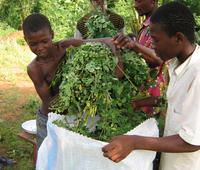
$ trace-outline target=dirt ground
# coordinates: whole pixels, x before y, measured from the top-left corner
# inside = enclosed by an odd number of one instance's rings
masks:
[[[0,38],[0,41],[5,41],[9,39],[19,38],[23,38],[23,32],[22,31],[18,31],[18,32],[11,33],[11,34],[7,36],[2,38],[1,40]]]
[[[19,89],[21,91],[25,93],[34,93],[35,91],[34,87],[30,79],[28,80],[21,80],[23,81],[16,82],[15,87]],[[1,68],[0,67],[0,71],[3,72],[4,70],[5,69],[8,71],[8,69],[9,69],[9,72],[12,73],[16,74],[18,76],[23,77],[26,73],[25,71],[20,68],[16,66],[14,68]],[[23,33],[22,31],[18,31],[18,32],[11,33],[11,34],[1,39],[0,40],[1,41],[7,41],[8,39],[12,40],[13,39],[20,38],[18,39],[23,38]],[[0,80],[0,89],[8,89],[13,87],[13,84],[10,82],[5,80],[1,80],[1,77]],[[28,46],[21,46],[21,48],[28,48]]]
[[[6,80],[0,77],[0,92],[4,93],[5,91],[6,93],[6,95],[0,93],[0,100],[4,101],[4,98],[8,98],[9,96],[16,95],[18,96],[15,104],[20,105],[24,104],[27,100],[27,96],[33,96],[33,95],[38,97],[36,93],[35,89],[31,80],[29,79],[27,74],[26,71],[17,66],[15,66],[11,68],[0,68],[0,72],[2,72],[6,71],[10,73],[15,75],[17,78],[15,82],[13,83],[12,81]],[[18,31],[18,32],[13,33],[1,39],[0,40],[1,41],[6,41],[9,39],[11,40],[15,38],[23,38],[23,34],[22,31]],[[16,116],[18,116],[11,111],[12,110],[5,111],[5,110],[1,113],[0,118],[0,119],[4,119],[6,116],[6,119],[16,119]],[[11,104],[13,104],[8,102],[10,101],[6,101],[4,104],[0,102],[0,111],[2,110],[2,106]],[[26,46],[21,46],[21,48],[29,48]],[[20,115],[20,112],[22,110],[19,109],[18,111]]]

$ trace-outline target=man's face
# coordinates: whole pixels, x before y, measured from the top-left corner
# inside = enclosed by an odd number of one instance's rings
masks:
[[[155,7],[155,5],[156,1],[154,0],[135,0],[134,3],[134,7],[136,11],[137,11],[140,16],[147,15],[148,13],[152,13],[152,12]]]
[[[43,58],[47,57],[49,53],[52,46],[53,32],[51,32],[48,28],[44,28],[37,32],[34,32],[28,33],[25,35],[25,39],[31,50],[31,51],[39,57],[43,57]]]
[[[179,46],[177,42],[177,37],[175,36],[169,37],[160,24],[152,24],[151,22],[150,27],[150,32],[152,39],[152,47],[155,51],[158,56],[163,60],[166,61],[177,56],[179,52]]]
[[[93,6],[101,6],[101,8],[104,4],[104,0],[90,0]]]

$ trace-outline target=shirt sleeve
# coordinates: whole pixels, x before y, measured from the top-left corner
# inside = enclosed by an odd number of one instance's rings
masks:
[[[78,39],[82,39],[82,35],[78,29],[75,30],[74,38]]]
[[[125,34],[125,27],[121,29],[120,30],[119,32]]]
[[[192,145],[200,145],[200,71],[199,71],[191,83],[189,88],[187,92],[186,99],[183,104],[183,115],[182,119],[181,130],[179,131],[179,135],[183,140]]]

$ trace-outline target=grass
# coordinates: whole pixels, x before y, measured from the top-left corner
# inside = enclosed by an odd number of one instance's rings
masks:
[[[0,76],[2,80],[7,80],[14,83],[17,81],[18,81],[23,78],[23,79],[28,77],[26,76],[26,68],[28,64],[31,60],[32,61],[35,56],[29,49],[27,46],[23,46],[19,45],[15,39],[13,40],[1,41],[0,44],[0,54],[1,52],[0,59]]]
[[[16,30],[15,29],[11,27],[7,24],[3,22],[0,22],[0,31],[1,29],[0,34],[0,39],[10,34],[11,33],[18,31]]]
[[[19,89],[15,88],[11,88],[7,90],[0,91],[0,105],[1,109],[0,114],[0,125],[1,129],[0,138],[0,148],[3,148],[5,151],[4,155],[17,161],[17,165],[15,167],[16,170],[29,170],[34,169],[32,162],[33,155],[32,154],[32,145],[29,143],[19,139],[17,136],[17,133],[22,132],[21,125],[21,124],[27,120],[34,119],[36,118],[35,112],[38,106],[39,106],[39,102],[37,98],[35,96],[23,94]],[[25,100],[26,98],[25,102],[21,103],[20,103],[22,96]],[[14,167],[7,167],[7,169],[11,169]]]
[[[33,85],[26,72],[26,68],[27,66],[35,56],[32,53],[27,46],[22,46],[23,44],[21,40],[13,39],[4,41],[0,41],[0,80],[0,154],[1,154],[16,161],[18,163],[13,167],[6,166],[6,170],[34,170],[33,161],[33,149],[32,145],[28,142],[24,141],[17,137],[17,133],[22,132],[21,125],[25,121],[36,118],[35,112],[39,105],[39,100],[34,89]],[[17,30],[15,30],[9,27],[4,23],[0,23],[0,39]]]

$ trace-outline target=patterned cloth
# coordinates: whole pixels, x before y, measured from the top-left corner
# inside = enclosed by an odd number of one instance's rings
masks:
[[[166,84],[164,80],[164,75],[167,71],[167,67],[166,63],[162,63],[164,64],[155,68],[150,69],[149,74],[153,72],[156,72],[157,76],[157,86],[155,87],[150,88],[144,92],[143,90],[143,94],[144,93],[148,96],[152,96],[154,97],[163,95],[163,94],[166,90]],[[140,44],[149,48],[151,48],[151,45],[152,39],[150,35],[150,30],[149,26],[150,24],[150,20],[151,16],[145,20],[142,25],[140,30],[139,31],[137,36],[136,39]],[[160,107],[143,107],[142,109],[150,114],[150,115],[158,113],[162,110],[161,109]],[[149,83],[151,83],[151,80],[149,80]],[[141,91],[143,89],[142,87]]]

